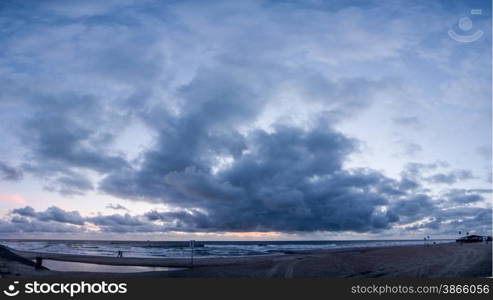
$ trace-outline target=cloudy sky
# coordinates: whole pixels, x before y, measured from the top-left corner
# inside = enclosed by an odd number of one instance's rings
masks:
[[[491,235],[491,110],[491,1],[207,1],[27,1],[5,0],[0,2],[0,237],[154,239],[346,239],[456,237],[459,230]]]

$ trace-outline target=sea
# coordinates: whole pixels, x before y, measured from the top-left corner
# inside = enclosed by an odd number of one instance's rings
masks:
[[[112,241],[90,240],[0,240],[0,244],[17,250],[32,251],[40,253],[54,253],[103,256],[116,256],[119,250],[126,257],[171,258],[191,257],[192,249],[189,241]],[[453,242],[454,240],[441,239],[428,241],[418,240],[365,240],[331,241],[327,240],[321,241],[195,241],[193,251],[194,257],[232,257],[258,255],[267,255],[287,253],[291,251],[326,249],[340,249],[349,248],[417,245]]]

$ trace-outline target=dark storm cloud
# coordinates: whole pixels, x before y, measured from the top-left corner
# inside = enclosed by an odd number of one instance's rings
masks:
[[[0,162],[0,180],[6,180],[15,181],[20,180],[23,178],[23,174],[22,170],[11,166],[1,161]]]
[[[451,234],[457,234],[459,231],[464,232],[470,231],[468,232],[474,231],[478,233],[487,235],[491,235],[491,227],[492,211],[491,207],[485,208],[475,208],[471,207],[469,208],[461,208],[459,212],[452,213],[448,223],[442,225],[442,229],[444,233]],[[442,214],[447,215],[447,211],[444,211]]]
[[[432,215],[435,208],[435,204],[432,198],[427,195],[421,194],[416,195],[403,199],[397,200],[391,205],[390,210],[393,214],[400,216],[409,217],[415,220],[428,215]]]
[[[170,230],[165,227],[148,222],[145,217],[133,216],[126,214],[122,215],[118,214],[92,217],[82,217],[78,211],[67,211],[55,206],[52,206],[43,211],[36,211],[31,207],[26,207],[12,210],[10,213],[14,215],[9,222],[0,221],[0,231],[9,232],[16,232],[20,231],[31,232],[81,232],[86,230],[85,223],[91,223],[100,227],[103,232],[116,232],[120,233],[129,232],[162,232]]]
[[[420,185],[420,183],[413,179],[412,178],[402,177],[399,183],[399,190],[406,191],[415,189],[419,187]]]
[[[65,211],[55,206],[50,207],[44,211],[37,212],[30,205],[23,208],[13,209],[10,213],[14,215],[10,221],[6,221],[0,220],[0,232],[7,233],[43,232],[82,232],[86,229],[78,225],[84,225],[84,220],[77,211]]]
[[[165,232],[170,230],[163,226],[157,225],[153,223],[147,222],[139,216],[131,216],[128,214],[121,215],[117,214],[109,215],[93,217],[87,218],[87,221],[92,223],[100,227],[103,232],[114,232],[118,233],[139,232]]]
[[[474,191],[475,190],[471,191],[462,189],[453,189],[449,191],[444,195],[444,198],[455,203],[460,204],[466,204],[483,201],[485,199],[481,194]]]
[[[44,189],[51,191],[55,191],[61,194],[66,196],[75,195],[81,195],[90,190],[94,189],[91,181],[83,175],[72,172],[67,172],[63,176],[53,179]]]
[[[39,213],[36,216],[36,218],[42,221],[54,221],[62,223],[66,223],[78,225],[82,225],[84,222],[84,218],[76,211],[65,211],[55,206],[51,206],[44,211]]]
[[[25,206],[27,207],[12,210],[12,214],[16,214],[21,216],[28,217],[41,221],[47,222],[48,221],[53,221],[61,223],[65,223],[77,225],[83,225],[85,220],[78,211],[66,211],[54,206],[49,207],[45,211],[37,212],[30,206]]]
[[[22,129],[19,134],[23,143],[30,149],[30,159],[22,165],[24,171],[44,179],[46,183],[46,189],[58,192],[64,195],[82,194],[93,189],[93,184],[86,175],[88,171],[93,171],[101,174],[126,167],[128,164],[126,160],[121,154],[111,151],[108,147],[115,137],[112,127],[118,124],[117,120],[110,126],[102,127],[104,105],[92,96],[82,96],[71,94],[64,94],[51,97],[47,97],[31,101],[31,107],[33,114],[30,119],[26,120]]]
[[[34,105],[35,113],[33,117],[26,122],[22,140],[32,149],[36,163],[33,167],[39,171],[60,171],[65,167],[77,167],[102,172],[125,166],[126,162],[122,157],[109,153],[105,148],[114,136],[110,133],[93,126],[98,124],[103,116],[100,111],[103,107],[97,100],[90,96],[69,95],[60,95],[55,98],[40,99],[42,103]]]
[[[19,216],[15,216],[11,218],[11,222],[14,223],[21,223],[21,224],[25,223],[29,223],[29,219],[25,217]]]
[[[322,122],[317,126],[308,130],[282,125],[276,126],[274,132],[270,133],[260,130],[253,131],[243,142],[244,148],[241,154],[235,153],[236,158],[230,165],[214,174],[205,165],[193,167],[178,166],[182,171],[170,171],[166,169],[156,169],[130,174],[119,175],[118,179],[131,178],[132,180],[115,185],[135,188],[128,197],[132,197],[142,189],[147,196],[158,195],[158,200],[184,208],[200,210],[158,214],[154,212],[147,215],[150,220],[158,219],[171,224],[169,229],[188,231],[302,231],[331,230],[374,231],[389,228],[390,224],[398,220],[398,216],[378,209],[389,204],[390,200],[397,195],[405,195],[407,192],[399,189],[401,183],[390,179],[373,170],[359,169],[348,171],[343,170],[342,166],[345,156],[357,149],[357,142],[326,126]],[[154,190],[151,185],[138,186],[140,174],[145,174],[146,178],[160,178]],[[153,165],[160,166],[165,165],[167,157],[160,157],[163,161],[158,162],[153,154]]]
[[[32,207],[28,206],[27,206],[23,208],[14,209],[13,208],[12,213],[17,214],[21,216],[35,217],[36,216],[36,212],[35,211]]]
[[[484,203],[484,194],[488,194],[492,191],[485,189],[448,189],[441,196],[434,198],[423,194],[413,196],[395,201],[389,208],[389,212],[393,213],[400,216],[398,223],[404,226],[405,230],[410,231],[420,231],[429,234],[430,230],[436,234],[455,235],[459,231],[472,231],[482,234],[486,234],[491,231],[491,204],[487,203],[486,207],[478,207],[473,204]],[[414,224],[410,226],[407,224]]]
[[[14,218],[11,222],[0,220],[0,232],[8,234],[9,233],[37,233],[41,232],[52,233],[77,233],[85,231],[83,228],[76,226],[57,223],[52,223],[36,221],[32,221],[25,219],[18,218]]]
[[[456,235],[458,231],[473,231],[479,234],[488,234],[491,230],[491,206],[486,208],[470,206],[464,206],[464,204],[473,203],[482,199],[480,195],[476,194],[465,195],[463,191],[451,191],[446,193],[443,197],[445,202],[436,200],[432,203],[428,202],[427,199],[423,199],[415,205],[411,202],[405,203],[400,202],[396,203],[397,210],[411,217],[402,217],[400,224],[404,225],[409,224],[415,224],[410,226],[405,226],[405,230],[410,231],[421,231],[428,235],[432,231],[436,234]],[[423,204],[423,208],[419,207],[419,204]],[[419,223],[413,222],[418,221]]]

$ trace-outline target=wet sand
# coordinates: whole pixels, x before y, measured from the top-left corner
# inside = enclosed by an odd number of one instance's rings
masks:
[[[0,254],[0,272],[3,277],[62,277],[120,278],[151,277],[194,278],[267,278],[271,277],[284,278],[360,277],[418,277],[422,278],[445,277],[492,277],[492,245],[481,243],[460,245],[455,243],[428,246],[410,246],[304,251],[297,251],[279,255],[220,258],[195,258],[193,267],[190,266],[190,259],[154,258],[127,258],[57,254],[42,254],[43,258],[55,260],[112,265],[168,267],[186,268],[182,270],[129,273],[63,272],[47,270],[34,270],[33,266],[4,257]],[[11,251],[22,257],[32,259],[38,254],[34,252]]]

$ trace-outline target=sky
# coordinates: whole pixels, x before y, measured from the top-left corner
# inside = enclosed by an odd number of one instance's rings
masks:
[[[179,1],[133,0],[105,1],[26,1],[2,0],[0,10],[0,238],[180,240],[188,239],[211,240],[391,239],[456,238],[459,231],[491,236],[492,210],[491,1],[483,1]]]

